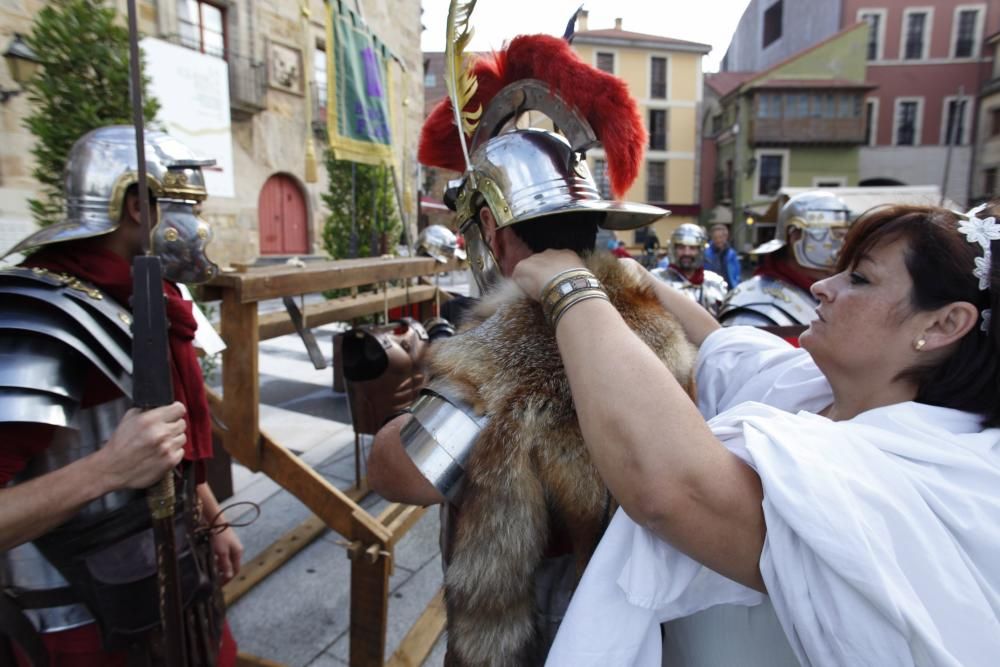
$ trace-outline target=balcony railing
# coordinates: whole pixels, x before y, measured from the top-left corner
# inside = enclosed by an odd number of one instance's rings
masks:
[[[312,123],[313,131],[318,137],[325,138],[327,135],[327,109],[326,90],[320,92],[320,86],[314,80],[310,85],[310,96],[312,107]]]
[[[766,145],[815,144],[861,145],[865,142],[865,118],[756,118],[752,120],[750,131],[750,143],[757,146]]]
[[[248,117],[266,108],[266,101],[267,73],[265,63],[230,52],[227,58],[229,66],[230,100],[231,111],[235,117]]]

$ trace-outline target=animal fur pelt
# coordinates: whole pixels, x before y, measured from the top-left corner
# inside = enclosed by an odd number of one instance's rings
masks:
[[[583,442],[568,383],[552,331],[543,318],[540,306],[523,295],[513,282],[506,282],[479,305],[460,334],[437,343],[431,350],[430,375],[447,380],[460,397],[489,419],[468,461],[463,495],[446,580],[450,663],[469,665],[528,665],[535,640],[533,574],[542,557],[554,521],[565,525],[581,575],[604,529],[609,497]],[[677,322],[663,310],[651,288],[642,286],[612,257],[603,252],[587,260],[626,322],[685,386],[689,384],[695,352]]]

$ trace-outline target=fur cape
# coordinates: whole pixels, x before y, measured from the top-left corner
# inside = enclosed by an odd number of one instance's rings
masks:
[[[445,579],[450,663],[470,665],[521,665],[530,663],[536,647],[534,572],[543,557],[550,533],[561,524],[569,538],[577,564],[577,579],[592,554],[609,518],[609,496],[583,442],[569,386],[551,327],[546,324],[539,304],[529,299],[509,280],[477,306],[462,332],[431,347],[430,376],[442,377],[479,413],[490,417],[467,464],[465,485]],[[683,385],[690,387],[695,351],[675,319],[664,310],[650,287],[644,287],[613,258],[603,252],[588,259],[588,266],[602,282],[611,301],[634,332],[650,347]]]

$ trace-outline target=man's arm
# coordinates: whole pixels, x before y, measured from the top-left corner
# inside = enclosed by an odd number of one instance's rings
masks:
[[[0,490],[0,552],[36,538],[69,519],[89,502],[109,492],[126,488],[144,488],[150,486],[181,461],[186,440],[184,416],[185,408],[180,402],[144,412],[134,409],[128,411],[106,445],[92,454],[38,478]]]
[[[390,501],[426,506],[445,502],[445,498],[423,475],[413,463],[402,444],[400,432],[412,417],[408,415],[401,415],[384,425],[376,434],[371,453],[368,460],[368,480],[370,487],[380,495]]]
[[[243,551],[243,546],[234,529],[227,526],[224,530],[220,531],[213,530],[211,534],[212,549],[216,560],[217,569],[223,585],[239,573]],[[197,484],[196,491],[197,495],[202,505],[202,519],[209,527],[213,527],[225,524],[226,520],[210,486],[206,483]]]

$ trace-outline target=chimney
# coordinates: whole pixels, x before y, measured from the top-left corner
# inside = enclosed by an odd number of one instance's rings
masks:
[[[622,30],[622,18],[616,18],[615,21],[615,30]]]
[[[577,32],[584,32],[588,30],[588,19],[589,11],[584,9],[578,13],[577,21],[578,27]]]

